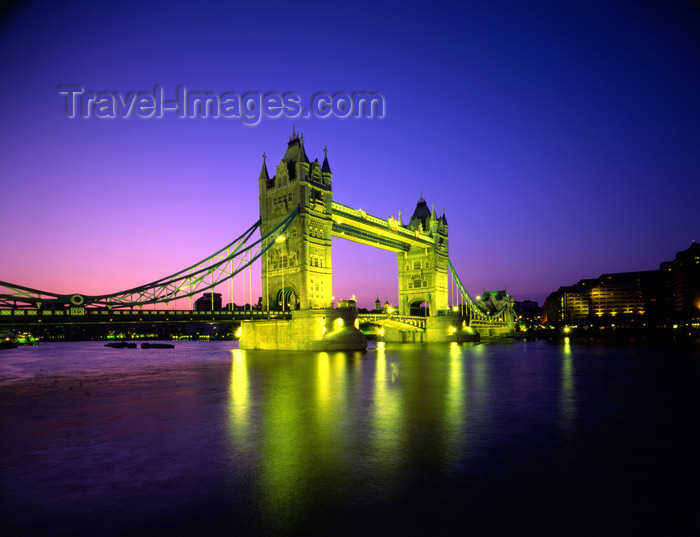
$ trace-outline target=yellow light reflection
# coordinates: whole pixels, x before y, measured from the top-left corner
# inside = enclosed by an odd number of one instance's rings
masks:
[[[317,360],[317,394],[319,406],[319,409],[325,408],[328,405],[330,397],[330,385],[331,381],[330,366],[330,355],[326,352],[319,352]]]
[[[315,439],[318,450],[325,463],[331,465],[340,464],[341,450],[346,441],[343,437],[341,425],[345,408],[343,402],[343,392],[346,363],[346,355],[342,353],[335,353],[332,357],[326,352],[319,352],[317,357],[316,374],[316,399],[317,403],[314,408],[315,422]]]
[[[280,532],[290,524],[294,513],[306,508],[305,498],[301,492],[309,478],[311,461],[308,460],[307,441],[311,433],[308,429],[313,426],[308,414],[310,407],[308,400],[310,394],[292,380],[298,370],[279,368],[267,370],[266,387],[266,396],[263,402],[264,423],[262,427],[263,435],[260,446],[260,484],[266,517]],[[313,372],[308,370],[301,373],[308,374]]]
[[[488,390],[487,387],[487,367],[485,355],[486,355],[487,346],[483,344],[478,344],[470,348],[473,356],[473,374],[472,378],[476,393],[481,394],[485,397]]]
[[[380,470],[396,470],[400,458],[396,456],[396,451],[400,448],[399,444],[403,422],[402,408],[398,392],[391,387],[398,379],[398,364],[388,362],[384,345],[378,345],[374,386],[372,426],[373,447],[375,455],[381,466]],[[391,375],[388,374],[391,368]]]
[[[259,448],[260,468],[260,489],[265,518],[273,524],[276,534],[285,534],[298,517],[312,517],[317,506],[305,492],[331,486],[329,478],[336,469],[343,466],[355,432],[346,426],[346,414],[350,411],[345,400],[345,386],[348,362],[359,358],[342,352],[335,353],[320,352],[287,357],[280,363],[271,364],[264,377],[264,398],[260,400],[263,419]]]
[[[573,354],[569,337],[565,337],[564,342],[561,373],[561,426],[566,437],[572,441],[575,433],[574,425],[575,421],[575,384],[573,368]]]
[[[447,443],[451,452],[452,457],[456,456],[460,447],[460,440],[463,429],[466,411],[466,400],[464,390],[464,367],[462,349],[457,342],[450,342],[448,380],[446,394],[446,419],[448,427]]]
[[[249,426],[250,399],[246,351],[238,349],[232,351],[232,358],[230,384],[229,391],[229,431],[232,442],[240,449],[245,449],[248,442],[247,434]]]
[[[489,355],[489,346],[481,343],[478,343],[472,346],[462,347],[465,354],[465,380],[467,383],[466,389],[469,395],[470,407],[470,415],[478,415],[488,418],[490,414],[492,407],[489,402],[491,390],[490,384]]]

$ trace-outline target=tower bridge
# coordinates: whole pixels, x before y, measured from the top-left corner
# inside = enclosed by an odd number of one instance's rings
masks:
[[[240,348],[341,350],[364,348],[367,341],[359,330],[359,320],[380,326],[385,339],[396,341],[463,341],[489,335],[512,332],[514,325],[512,299],[502,292],[498,301],[476,302],[467,293],[449,259],[448,223],[444,211],[439,216],[421,195],[413,213],[405,224],[401,216],[382,219],[333,200],[333,176],[325,148],[323,162],[308,160],[303,137],[293,131],[281,160],[270,175],[265,153],[258,179],[260,219],[232,242],[206,259],[174,274],[135,288],[107,295],[57,294],[0,281],[0,322],[33,309],[37,317],[68,310],[72,318],[89,317],[97,310],[108,313],[161,305],[167,310],[170,303],[216,288],[260,260],[262,276],[262,307],[254,320],[242,321]],[[399,301],[397,311],[359,318],[353,302],[344,301],[334,308],[332,286],[332,236],[393,252],[397,259]],[[449,275],[460,304],[449,305]],[[427,304],[427,316],[412,315],[421,304]]]

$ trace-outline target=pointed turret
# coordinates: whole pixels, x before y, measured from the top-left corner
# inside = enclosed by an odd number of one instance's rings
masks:
[[[322,175],[323,181],[325,185],[330,185],[332,181],[332,174],[328,160],[327,155],[327,147],[324,147],[324,159],[321,168]]]
[[[409,225],[412,229],[418,229],[420,224],[420,229],[423,230],[427,229],[426,224],[431,215],[430,210],[428,209],[426,200],[423,197],[421,192],[421,196],[418,201],[415,210],[411,217]]]
[[[304,150],[303,143],[303,136],[296,132],[293,126],[293,133],[290,135],[287,149],[282,159],[282,161],[287,163],[292,162],[296,163],[301,162],[309,164],[310,162]]]
[[[268,180],[270,179],[266,165],[266,155],[264,152],[262,156],[263,158],[263,162],[259,178],[261,180]]]
[[[300,139],[300,146],[299,159],[298,161],[303,163],[310,164],[310,161],[307,156],[304,149],[304,141],[303,134]]]
[[[431,233],[435,233],[438,231],[439,223],[436,213],[435,206],[434,202],[432,205],[432,210],[430,215],[429,222],[430,231]]]
[[[324,160],[322,166],[322,172],[325,173],[332,174],[327,157],[327,147],[328,146],[324,147]]]

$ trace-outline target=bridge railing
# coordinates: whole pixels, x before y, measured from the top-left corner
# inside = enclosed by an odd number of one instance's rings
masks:
[[[250,319],[287,318],[291,316],[289,312],[256,310],[199,310],[147,310],[141,309],[127,310],[89,309],[73,308],[65,310],[46,311],[38,309],[26,309],[0,309],[0,319],[9,322],[15,321],[50,320],[58,320],[70,318],[72,322],[79,318],[85,322],[96,321],[114,321],[135,319],[147,321],[172,320],[189,320],[196,321],[200,319],[209,321],[213,319],[228,320],[232,319],[241,320]]]
[[[380,325],[400,326],[401,325],[406,329],[413,329],[424,330],[426,325],[426,317],[422,316],[399,315],[395,314],[379,313],[363,313],[358,315],[358,320],[362,323],[372,323]]]
[[[233,311],[225,310],[161,310],[135,309],[131,310],[123,309],[82,309],[80,313],[72,312],[71,309],[49,311],[45,310],[25,308],[21,309],[7,309],[0,309],[0,318],[17,317],[29,318],[34,317],[73,317],[78,316],[101,317],[168,317],[172,316],[179,317],[250,318],[288,317],[290,313],[273,310],[237,310]],[[425,322],[426,316],[418,316],[378,313],[363,313],[358,315],[359,320],[375,320],[390,319],[410,324]],[[473,322],[488,324],[503,322],[502,318],[494,316],[488,319],[473,319]],[[445,314],[450,315],[454,313],[448,310]]]

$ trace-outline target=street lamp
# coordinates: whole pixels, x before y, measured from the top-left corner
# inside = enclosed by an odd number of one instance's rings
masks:
[[[268,312],[270,311],[269,304],[269,285],[270,271],[269,254],[266,250],[265,255],[266,270],[265,285],[265,297],[266,311]]]
[[[279,261],[280,267],[281,272],[282,270],[282,288],[281,292],[282,298],[282,311],[285,312],[285,305],[286,299],[285,294],[284,273],[285,273],[282,261],[282,256],[280,251],[280,257],[279,255],[280,263]],[[281,235],[275,239],[277,243],[283,243],[286,239],[285,235]]]

